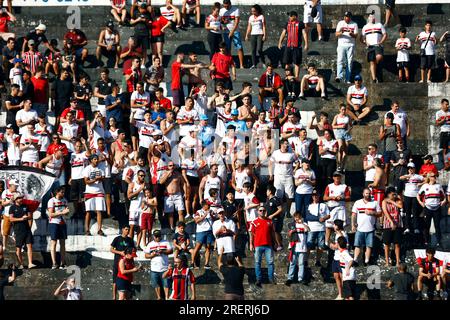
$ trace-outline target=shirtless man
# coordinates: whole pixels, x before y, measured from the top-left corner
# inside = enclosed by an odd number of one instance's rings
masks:
[[[186,184],[184,179],[182,175],[179,171],[175,171],[174,161],[169,161],[168,163],[167,170],[162,176],[160,180],[160,184],[164,186],[165,193],[164,204],[164,215],[168,214],[168,218],[171,230],[174,231],[175,229],[173,214],[176,209],[178,212],[179,221],[184,221],[183,211],[185,210],[184,202],[182,192],[186,193]]]
[[[115,167],[120,170],[124,168],[124,163],[123,158],[128,154],[123,145],[124,145],[126,135],[123,129],[119,129],[118,132],[118,136],[117,140],[112,143],[110,151],[111,159],[113,163],[113,167]]]
[[[373,160],[373,164],[375,168],[375,174],[373,183],[369,184],[368,187],[371,188],[372,192],[373,199],[378,202],[381,208],[381,205],[384,198],[385,189],[387,182],[387,176],[384,170],[384,163],[383,165],[381,158],[377,158]]]
[[[250,94],[246,95],[242,98],[243,105],[242,103],[242,105],[238,107],[239,117],[238,115],[238,120],[242,120],[245,121],[250,120],[255,121],[257,118],[257,114],[258,110],[257,110],[256,106],[252,105],[251,100],[251,95]]]

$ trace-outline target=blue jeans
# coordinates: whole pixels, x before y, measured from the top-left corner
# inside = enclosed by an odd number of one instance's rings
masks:
[[[296,211],[301,213],[303,217],[304,218],[305,218],[307,209],[312,199],[312,195],[310,194],[301,194],[295,193],[295,205]]]
[[[295,252],[293,255],[292,260],[289,265],[288,278],[288,280],[293,280],[294,274],[295,266],[298,265],[298,281],[302,281],[304,276],[305,264],[306,256],[306,252]]]
[[[345,72],[345,80],[349,83],[351,75],[352,68],[352,64],[354,53],[354,48],[355,46],[351,44],[345,44],[343,45],[339,45],[337,48],[337,77],[341,79],[344,79],[344,64],[346,65]]]
[[[255,269],[256,279],[257,281],[261,281],[262,277],[261,268],[262,260],[262,256],[265,255],[266,262],[268,269],[268,273],[269,281],[273,281],[274,279],[274,260],[273,251],[271,247],[267,246],[259,246],[255,248]]]

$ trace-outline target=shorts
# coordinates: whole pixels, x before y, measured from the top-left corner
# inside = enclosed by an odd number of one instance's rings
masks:
[[[150,40],[148,35],[137,35],[135,34],[134,36],[137,42],[137,45],[144,48],[146,51],[149,47],[150,49]]]
[[[229,38],[229,32],[224,32],[223,36],[224,40],[225,43],[229,51],[231,48],[231,41],[232,41],[234,47],[239,50],[240,49],[242,49],[242,43],[241,36],[239,31],[235,31],[233,35],[232,39]]]
[[[325,221],[325,226],[328,228],[333,228],[334,224],[334,221],[339,219],[343,221],[345,226],[347,225],[346,212],[345,206],[336,206],[338,207],[329,208],[330,214],[330,218]]]
[[[56,240],[63,240],[67,239],[67,225],[65,224],[61,224],[63,225],[53,223],[49,223],[49,232],[51,240],[55,241]]]
[[[447,54],[445,57],[444,64],[445,68],[449,69],[450,67],[450,54]]]
[[[130,210],[129,213],[129,225],[138,226],[139,226],[141,211],[142,210],[139,209],[135,210]]]
[[[386,8],[390,9],[394,9],[395,7],[395,0],[386,0],[385,3]]]
[[[213,245],[215,240],[214,236],[211,230],[207,231],[201,232],[196,232],[196,238],[195,236],[196,242],[197,243],[199,243],[203,245]]]
[[[390,160],[393,160],[394,156],[394,152],[392,151],[385,151],[383,154],[383,162],[386,163],[390,163]]]
[[[172,212],[185,210],[184,201],[183,197],[181,193],[176,193],[178,194],[170,195],[166,195],[164,199],[164,212],[167,213],[172,213]]]
[[[92,111],[92,109],[90,105],[86,105],[88,106],[82,106],[82,110],[85,116],[85,120],[88,121],[92,121],[94,117]]]
[[[373,247],[374,237],[374,231],[368,232],[364,232],[356,231],[355,235],[354,244],[355,247],[367,247],[371,248]]]
[[[214,81],[214,86],[217,86],[217,83],[221,82],[223,85],[224,89],[231,90],[229,91],[233,90],[233,87],[232,83],[231,78],[215,78]]]
[[[345,280],[347,281],[343,281],[343,290],[344,298],[348,298],[353,297],[355,296],[356,288],[356,280]]]
[[[303,23],[307,24],[308,23],[317,23],[321,24],[322,22],[323,12],[322,14],[322,9],[321,5],[316,5],[317,13],[316,17],[313,18],[311,15],[312,7],[309,6],[305,4],[304,7],[304,12]]]
[[[274,231],[277,233],[281,233],[283,228],[283,223],[284,219],[283,217],[273,218]]]
[[[106,205],[104,195],[100,196],[94,197],[85,200],[85,210],[88,211],[106,211]]]
[[[110,178],[105,178],[102,183],[105,191],[105,194],[111,194],[112,192],[112,179]]]
[[[165,288],[169,288],[169,282],[167,278],[163,278],[162,276],[164,272],[159,272],[151,271],[150,274],[150,284],[153,288],[157,288],[161,287],[161,286]]]
[[[120,278],[116,278],[116,282],[115,280],[117,290],[120,292],[131,292],[132,288],[131,282],[127,280]]]
[[[440,143],[439,147],[442,149],[447,149],[448,146],[450,141],[450,132],[441,132],[440,135]]]
[[[77,58],[81,57],[83,49],[85,48],[82,47],[77,48],[75,50],[75,54]]]
[[[198,187],[200,183],[200,181],[199,177],[196,177],[187,175],[188,181],[191,187],[194,186],[194,187]]]
[[[302,61],[302,48],[300,47],[285,47],[284,50],[282,59],[282,63],[285,65],[295,64],[296,65],[300,65]]]
[[[308,232],[307,235],[307,245],[308,249],[313,249],[317,248],[324,249],[326,248],[325,243],[325,231],[316,231],[314,232]]]
[[[333,258],[331,269],[332,273],[342,273],[342,269],[340,265],[340,261],[338,260],[334,260]]]
[[[347,142],[352,140],[352,137],[348,131],[349,130],[343,129],[334,129],[335,137],[338,140],[343,140],[347,141]]]
[[[148,212],[143,212],[141,215],[140,223],[140,227],[141,231],[143,230],[147,230],[151,231],[153,226],[154,218],[152,214]]]
[[[117,51],[115,46],[113,46],[111,51],[106,50],[106,48],[102,47],[101,48],[101,55],[105,56],[106,57],[115,57],[117,55]]]
[[[434,68],[435,64],[435,55],[427,55],[425,56],[421,56],[420,59],[420,68],[423,69],[430,69]]]
[[[80,201],[85,190],[85,184],[83,179],[75,179],[71,181],[70,190],[70,200],[73,201]]]
[[[138,138],[139,136],[138,128],[136,126],[132,125],[130,125],[130,134],[133,138],[134,137]],[[136,121],[142,121],[144,120],[136,119]]]
[[[402,230],[397,228],[398,229],[393,230],[391,229],[387,229],[383,230],[382,238],[383,244],[387,245],[394,244],[401,244],[402,240]]]
[[[16,232],[16,229],[15,232],[15,236],[16,248],[22,248],[24,245],[29,244],[33,244],[33,236],[31,230],[28,230],[24,232]]]
[[[2,234],[6,236],[11,234],[11,229],[12,225],[10,221],[9,216],[7,216],[3,215],[3,219]]]
[[[150,41],[152,44],[155,43],[163,43],[165,42],[165,38],[164,35],[159,35],[161,36],[155,36],[151,37]]]
[[[306,96],[315,97],[319,97],[320,95],[320,90],[317,90],[317,86],[312,87],[310,86],[309,86],[305,93]]]
[[[185,98],[183,89],[182,88],[180,89],[172,89],[173,105],[179,107],[184,105],[185,103]]]
[[[375,61],[377,55],[383,55],[384,53],[384,51],[382,46],[369,46],[367,49],[367,61],[370,62]]]
[[[397,67],[398,69],[409,68],[409,62],[407,61],[403,61],[401,62],[397,62]]]
[[[288,199],[293,199],[294,197],[294,192],[295,190],[293,181],[292,176],[283,177],[277,176],[275,176],[274,182],[274,186],[276,189],[276,196],[281,199],[282,199],[285,194]]]

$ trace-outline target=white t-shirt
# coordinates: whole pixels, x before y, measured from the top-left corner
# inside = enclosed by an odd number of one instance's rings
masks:
[[[222,236],[217,236],[216,233],[222,226],[224,226],[229,230],[230,230],[234,233],[236,233],[236,225],[233,220],[229,219],[225,219],[223,222],[218,219],[213,224],[212,229],[213,227],[213,232],[216,238],[217,248],[217,249],[219,253],[223,247],[224,249],[224,253],[231,253],[235,252],[235,242],[232,235]]]
[[[169,263],[169,259],[167,254],[160,254],[152,258],[150,264],[151,264],[150,268],[152,272],[163,272],[167,271]],[[152,240],[144,250],[145,253],[152,253],[153,251],[160,250],[169,250],[172,248],[170,243],[166,241],[157,242]]]
[[[57,199],[55,196],[48,201],[48,209],[52,208],[53,210],[54,208],[54,213],[56,213],[62,211],[68,207],[68,203],[66,199],[65,198],[61,199]],[[50,217],[50,214],[48,214],[49,219],[49,223],[62,225],[65,224],[64,218],[61,216],[53,218]]]
[[[292,139],[292,146],[293,144],[295,154],[296,154],[299,159],[308,159],[310,155],[311,151],[311,144],[312,140],[308,138],[307,138],[302,141],[299,136]]]
[[[305,224],[301,223],[295,223],[295,226],[297,238],[295,243],[295,247],[294,251],[297,252],[307,252],[307,233]],[[291,247],[290,245],[289,243],[289,247]]]
[[[16,145],[16,141],[20,140],[20,136],[14,133],[13,135],[5,135],[5,137],[7,144],[7,151],[8,159],[9,161],[13,161],[20,160],[20,151],[19,146]]]
[[[10,69],[9,79],[12,79],[11,84],[15,84],[19,85],[21,92],[23,89],[23,70],[20,68],[14,68],[16,67]]]
[[[327,204],[329,208],[331,208],[339,206],[345,206],[345,195],[350,192],[348,187],[346,184],[342,184],[336,185],[335,183],[331,183],[326,187],[325,192],[329,197],[336,197],[341,196],[342,200],[340,201],[331,200],[327,201]]]
[[[362,30],[362,34],[365,38],[367,46],[376,45],[381,41],[382,37],[386,32],[385,28],[384,27],[381,23],[377,23],[373,24],[369,23],[364,26]]]
[[[410,62],[409,51],[411,47],[411,42],[409,38],[400,38],[396,40],[395,47],[399,47],[402,49],[397,49],[397,62]]]
[[[160,11],[162,16],[168,20],[171,21],[173,18],[175,14],[175,10],[173,8],[169,8],[166,6],[162,6],[164,7],[160,7]]]
[[[217,34],[221,34],[221,19],[220,15],[217,17],[212,16],[214,15],[209,15],[206,19],[207,24],[208,22],[209,27],[215,27],[219,29],[219,31],[214,30],[210,30],[208,31]]]
[[[426,56],[427,55],[435,55],[436,53],[435,46],[437,42],[436,36],[435,32],[431,32],[431,36],[429,37],[430,34],[425,32],[426,31],[422,31],[419,35],[419,40],[421,43],[421,49],[425,49]],[[428,36],[429,38],[428,44],[427,42]],[[426,43],[426,48],[425,46]]]
[[[234,28],[235,24],[236,17],[240,17],[240,12],[238,8],[234,6],[231,6],[229,10],[225,9],[226,8],[221,8],[219,12],[219,16],[220,16],[222,20],[222,24],[225,26],[228,31],[230,31]]]
[[[281,176],[293,176],[293,170],[294,164],[297,160],[297,158],[293,152],[283,152],[279,149],[272,153],[271,158],[270,156],[270,161],[274,163],[274,171],[273,173],[274,177]]]
[[[76,138],[81,133],[80,126],[76,123],[75,122],[71,124],[67,122],[60,124],[60,130],[59,130],[63,137],[68,138]],[[75,150],[74,144],[71,141],[61,140],[67,147],[71,152],[74,152]]]
[[[253,204],[257,204],[260,202],[259,201],[253,193],[250,193],[244,196],[244,206],[246,207]],[[258,207],[256,206],[252,208],[245,211],[247,222],[251,222],[257,218],[258,216],[257,211]]]
[[[299,131],[305,127],[300,123],[295,123],[295,124],[291,122],[287,121],[289,122],[284,123],[281,129],[281,133],[291,132],[295,131]],[[289,145],[290,143],[291,145],[294,141],[295,140],[295,136],[292,136],[288,138]]]
[[[136,121],[136,125],[135,123],[136,128],[138,128],[139,138],[139,147],[149,148],[150,144],[154,141],[152,134],[156,129],[157,129],[155,125],[147,123],[148,122],[142,121]]]
[[[203,209],[197,210],[193,217],[202,217],[206,216],[206,218],[200,222],[196,224],[196,232],[204,232],[212,230],[212,214],[211,216],[212,211],[211,210],[205,211]]]
[[[150,96],[149,92],[145,91],[142,94],[137,91],[134,91],[131,95],[130,101],[134,99],[135,103],[140,104],[149,105],[150,103]],[[144,107],[140,107],[138,108],[133,108],[130,110],[134,111],[134,119],[137,120],[143,120],[144,118],[145,111],[148,110]]]
[[[364,97],[364,96],[368,97],[368,91],[366,87],[362,85],[361,86],[358,90],[355,85],[353,85],[348,88],[347,95],[350,95],[351,102],[354,104],[361,105],[363,101]]]
[[[71,176],[72,180],[83,179],[83,171],[86,166],[88,162],[88,158],[85,152],[78,153],[74,152],[72,153],[71,154],[70,160],[71,168]]]
[[[27,149],[22,151],[21,157],[21,161],[24,162],[38,162],[39,160],[39,147],[41,143],[41,138],[37,135],[31,135],[29,133],[21,135],[20,144],[29,145]],[[38,146],[36,148],[31,142],[37,143]]]
[[[327,149],[325,153],[320,156],[321,158],[328,159],[336,159],[336,155],[329,152],[329,151],[334,149],[335,147],[336,149],[338,148],[338,144],[337,140],[332,139],[329,141],[325,139],[320,139],[319,146],[321,146],[325,149]]]
[[[376,216],[371,215],[367,215],[366,212],[374,213],[375,212],[381,212],[381,209],[377,201],[370,201],[366,202],[363,198],[355,202],[352,209],[352,213],[357,214],[357,231],[362,232],[372,232],[375,228],[376,220]]]
[[[306,219],[308,219],[308,215],[312,215],[317,217],[319,219],[325,217],[330,214],[328,207],[326,204],[322,203],[316,204],[312,203],[307,207],[307,212]],[[307,223],[309,227],[311,232],[318,232],[325,231],[325,222],[315,221],[307,221]]]
[[[98,149],[97,148],[96,153],[99,157],[98,168],[104,172],[105,174],[105,178],[110,178],[111,176],[111,167],[107,160],[110,156],[108,150],[106,149],[102,151]],[[102,154],[105,158],[106,159],[102,161],[101,162],[100,157]]]
[[[442,197],[444,197],[444,192],[441,185],[437,183],[432,185],[430,184],[423,184],[419,190],[419,194],[424,196],[424,203],[426,208],[430,210],[434,210],[438,208],[440,206],[441,198]]]
[[[436,120],[441,120],[445,119],[445,121],[440,127],[440,132],[450,132],[450,111],[445,112],[442,110],[440,110],[436,112]]]
[[[88,165],[83,171],[83,178],[86,178],[93,179],[97,176],[98,177],[105,177],[105,172],[101,170],[98,166],[94,168],[92,165]],[[86,184],[85,187],[85,193],[90,194],[104,194],[105,192],[104,190],[102,181],[96,181],[95,183],[91,184]]]
[[[416,174],[414,174],[405,182],[404,195],[405,196],[409,197],[413,197],[415,198],[419,192],[419,189],[418,184],[423,182],[424,181],[424,177],[420,175]]]
[[[349,275],[347,275],[345,270],[354,259],[352,258],[347,249],[343,249],[345,250],[338,250],[340,251],[339,255],[339,259],[340,265],[342,269],[342,273],[343,281],[352,280],[356,280],[356,276],[355,269],[353,266],[349,268]]]
[[[345,20],[340,20],[336,28],[336,32],[343,32],[343,33],[338,39],[338,46],[341,45],[355,45],[355,40],[356,39],[351,36],[350,37],[350,32],[353,32],[356,36],[358,33],[358,27],[356,23],[352,21],[349,22],[351,23],[346,23]]]
[[[38,115],[36,111],[32,109],[28,110],[30,111],[24,111],[26,110],[22,109],[17,112],[15,119],[17,121],[19,120],[23,122],[28,122],[32,120],[38,121]],[[20,127],[19,132],[20,135],[26,134],[28,130],[27,127],[27,125],[23,125],[25,126]]]
[[[176,118],[178,120],[186,120],[192,117],[194,121],[198,121],[199,120],[199,116],[197,110],[196,111],[194,107],[192,110],[188,111],[185,106],[182,106],[179,111]],[[183,124],[179,125],[180,136],[185,136],[189,134],[189,130],[193,124],[187,123],[188,124]]]
[[[305,171],[301,168],[296,171],[295,170],[294,178],[297,179],[304,179],[315,180],[316,176],[313,170]],[[301,194],[311,194],[314,189],[314,186],[309,182],[307,182],[303,181],[296,189],[296,193]]]
[[[226,133],[226,128],[228,124],[227,123],[232,120],[231,112],[228,114],[225,113],[225,108],[223,107],[216,107],[217,118],[216,129],[216,134],[221,137],[224,137]]]
[[[252,15],[251,15],[248,20],[248,24],[252,25],[251,26],[251,35],[263,35],[263,27],[265,19],[263,15],[256,16]]]

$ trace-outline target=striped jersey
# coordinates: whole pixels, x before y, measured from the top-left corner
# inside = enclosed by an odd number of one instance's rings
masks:
[[[300,48],[302,45],[302,30],[306,28],[303,22],[296,20],[294,21],[289,21],[286,25],[285,29],[287,34],[287,47],[290,48]]]
[[[169,298],[171,300],[189,300],[189,289],[190,285],[195,283],[195,277],[192,271],[188,268],[183,268],[180,270],[177,268],[173,268],[175,269],[170,270],[168,275],[172,278],[172,292]]]

